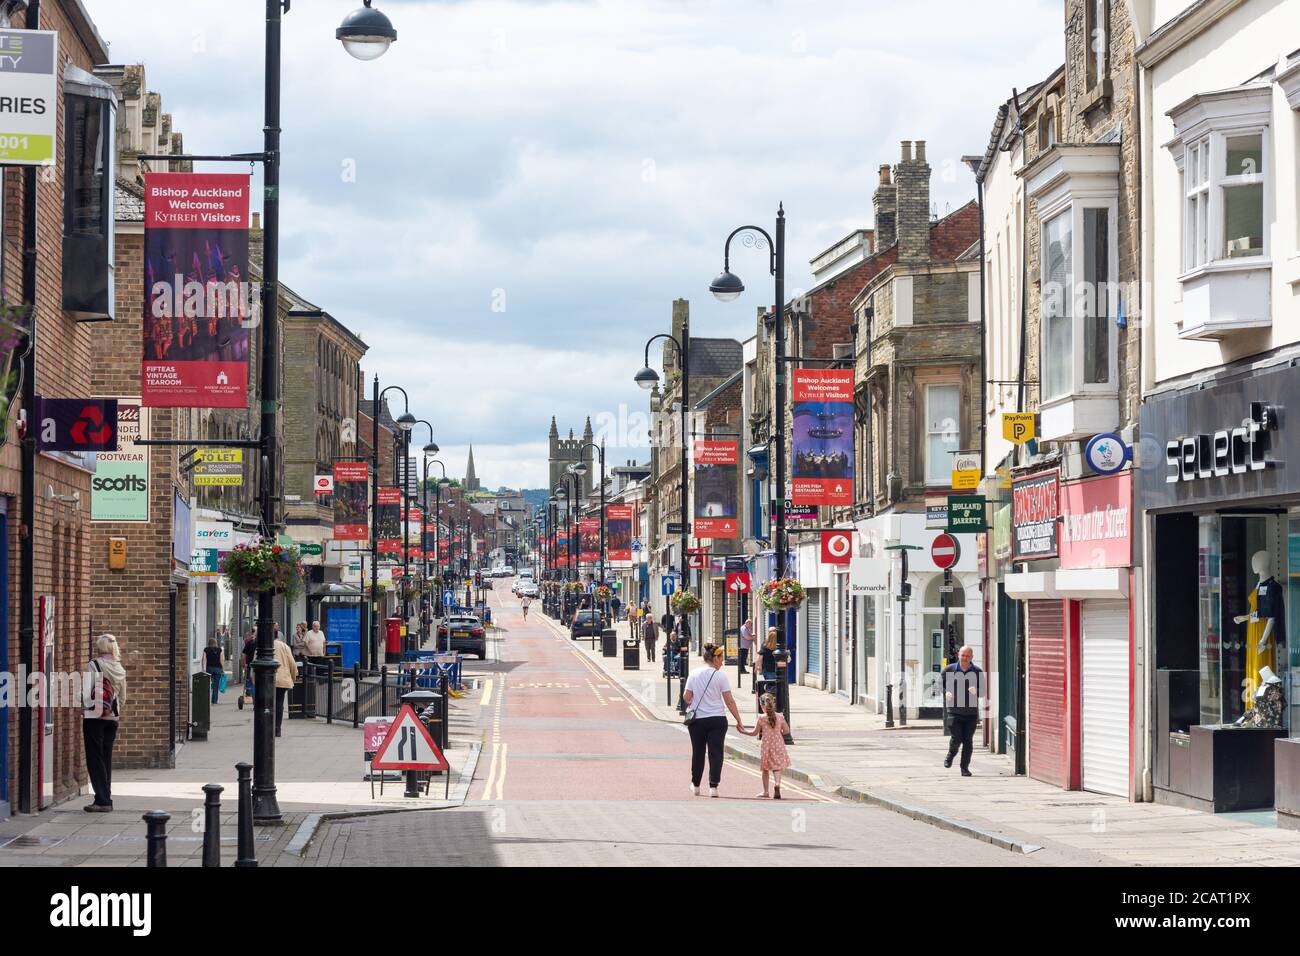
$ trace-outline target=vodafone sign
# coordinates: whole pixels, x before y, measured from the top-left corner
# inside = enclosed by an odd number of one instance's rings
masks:
[[[850,530],[823,532],[821,536],[821,560],[823,564],[840,565],[849,565],[852,551]]]

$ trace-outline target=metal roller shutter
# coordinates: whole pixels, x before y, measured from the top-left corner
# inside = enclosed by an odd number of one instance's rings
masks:
[[[1064,629],[1064,606],[1061,600],[1028,601],[1028,772],[1031,777],[1062,787],[1066,786],[1065,749],[1066,667]]]
[[[807,673],[821,676],[822,671],[821,660],[823,644],[824,610],[824,589],[814,589],[809,592],[807,604]]]
[[[1127,601],[1085,601],[1081,609],[1082,733],[1082,785],[1085,790],[1127,797],[1129,790],[1129,606]]]

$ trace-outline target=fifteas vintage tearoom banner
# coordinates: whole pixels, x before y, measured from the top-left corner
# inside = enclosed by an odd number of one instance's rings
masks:
[[[247,401],[251,296],[249,280],[249,210],[250,176],[244,174],[152,173],[145,175],[145,233],[142,401],[148,407],[246,408]]]
[[[853,416],[853,370],[795,369],[792,378],[793,402],[791,503],[798,505],[851,505],[853,498],[853,461],[854,439]]]
[[[335,462],[334,467],[333,519],[333,539],[338,540],[364,541],[369,536],[367,494],[370,468],[366,462]]]
[[[610,562],[632,562],[632,529],[633,507],[629,505],[608,505],[606,526],[607,532],[607,555]]]
[[[738,445],[736,441],[714,440],[698,440],[693,445],[694,480],[693,535],[697,538],[735,538],[739,536],[737,471],[738,461]]]

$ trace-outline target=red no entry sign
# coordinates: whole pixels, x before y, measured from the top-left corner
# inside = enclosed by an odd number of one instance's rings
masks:
[[[934,564],[941,570],[947,570],[958,562],[960,555],[960,546],[957,540],[951,534],[941,533],[934,538],[931,547],[931,554]]]

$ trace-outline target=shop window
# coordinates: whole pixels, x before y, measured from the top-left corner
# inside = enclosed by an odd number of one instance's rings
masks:
[[[926,422],[925,449],[925,480],[927,485],[950,486],[952,478],[952,452],[959,450],[960,440],[960,386],[955,384],[930,385],[925,388]]]
[[[1110,332],[1116,236],[1114,203],[1076,202],[1043,223],[1042,302],[1044,333],[1042,337],[1043,401],[1051,401],[1097,388],[1114,389],[1116,380],[1116,344]]]

